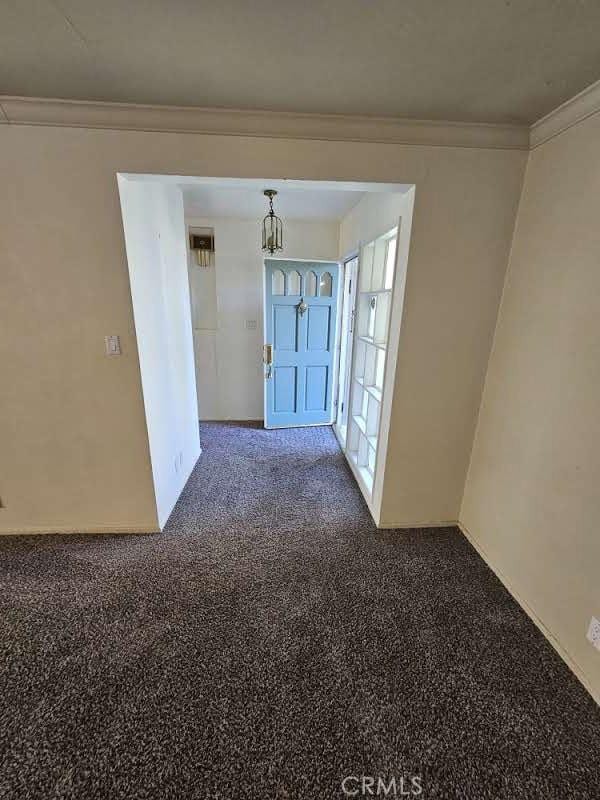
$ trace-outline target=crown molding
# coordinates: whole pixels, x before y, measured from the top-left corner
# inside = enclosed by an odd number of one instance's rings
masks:
[[[597,81],[567,101],[533,124],[530,131],[530,148],[534,149],[587,118],[600,111],[600,81]]]
[[[235,110],[193,107],[161,106],[4,96],[0,96],[0,124],[27,125],[183,133],[190,133],[279,138],[384,143],[435,146],[527,150],[529,146],[529,129],[525,126],[497,124],[445,122],[377,117]]]
[[[0,124],[179,133],[188,133],[272,138],[362,142],[448,147],[527,150],[536,148],[578,123],[600,111],[600,80],[570,99],[533,124],[530,128],[521,125],[451,122],[348,115],[337,115],[175,106],[165,106],[8,96],[0,96]]]

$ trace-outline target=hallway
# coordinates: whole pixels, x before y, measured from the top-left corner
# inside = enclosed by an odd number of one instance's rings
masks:
[[[329,427],[266,431],[253,425],[211,424],[201,426],[202,455],[162,535],[142,536],[75,536],[3,537],[0,541],[0,714],[5,721],[0,742],[0,798],[4,799],[101,798],[120,800],[139,798],[320,799],[345,797],[340,786],[345,776],[421,776],[424,798],[592,799],[597,790],[599,708],[457,529],[377,531]]]

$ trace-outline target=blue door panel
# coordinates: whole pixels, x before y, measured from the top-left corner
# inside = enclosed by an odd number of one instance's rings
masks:
[[[306,384],[305,407],[306,411],[319,411],[324,412],[327,408],[327,400],[328,366],[308,366],[306,369]]]
[[[265,427],[288,427],[297,425],[326,424],[332,422],[332,381],[338,294],[339,266],[331,263],[268,259],[265,263],[265,343],[273,345],[273,364],[265,375]]]
[[[296,310],[294,306],[277,304],[273,306],[273,317],[274,321],[273,340],[273,344],[274,348],[280,351],[289,350],[296,352],[297,348]]]
[[[273,410],[277,413],[296,413],[296,382],[297,368],[292,366],[284,367],[274,367],[272,375],[274,395]]]
[[[306,313],[307,321],[307,350],[312,351],[329,351],[329,341],[331,306],[310,306]]]

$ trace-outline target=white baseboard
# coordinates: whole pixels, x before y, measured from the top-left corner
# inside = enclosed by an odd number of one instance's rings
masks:
[[[343,454],[344,452],[345,442],[342,440],[341,435],[338,428],[338,425],[334,422],[332,425],[332,429],[337,440],[341,450]]]
[[[234,418],[225,417],[221,418],[199,418],[199,424],[206,423],[223,423],[232,424],[239,423],[243,424],[248,423],[262,423],[264,422],[263,418],[248,417],[246,418]]]
[[[470,531],[459,520],[456,524],[462,533],[516,601],[548,641],[598,705],[600,705],[600,696],[596,695],[586,674],[570,653],[563,647],[558,639],[546,625],[531,606],[525,601],[506,576],[496,568],[485,551]]]
[[[414,528],[418,529],[450,527],[457,527],[458,523],[455,521],[426,521],[408,522],[404,521],[396,523],[379,523],[378,528],[387,530],[396,529],[409,529]]]
[[[46,526],[26,526],[4,530],[0,529],[0,536],[35,535],[43,535],[64,534],[73,535],[80,534],[84,535],[95,534],[137,534],[141,535],[148,534],[160,533],[160,529],[156,524],[151,526],[137,525],[122,525],[86,524],[78,527],[66,526],[63,527],[50,525]]]

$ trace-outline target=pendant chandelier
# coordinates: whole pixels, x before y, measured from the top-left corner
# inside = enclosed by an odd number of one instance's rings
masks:
[[[263,193],[269,200],[269,211],[262,221],[262,250],[271,254],[283,249],[282,221],[279,217],[275,215],[273,208],[273,197],[277,195],[277,190],[266,189]]]

